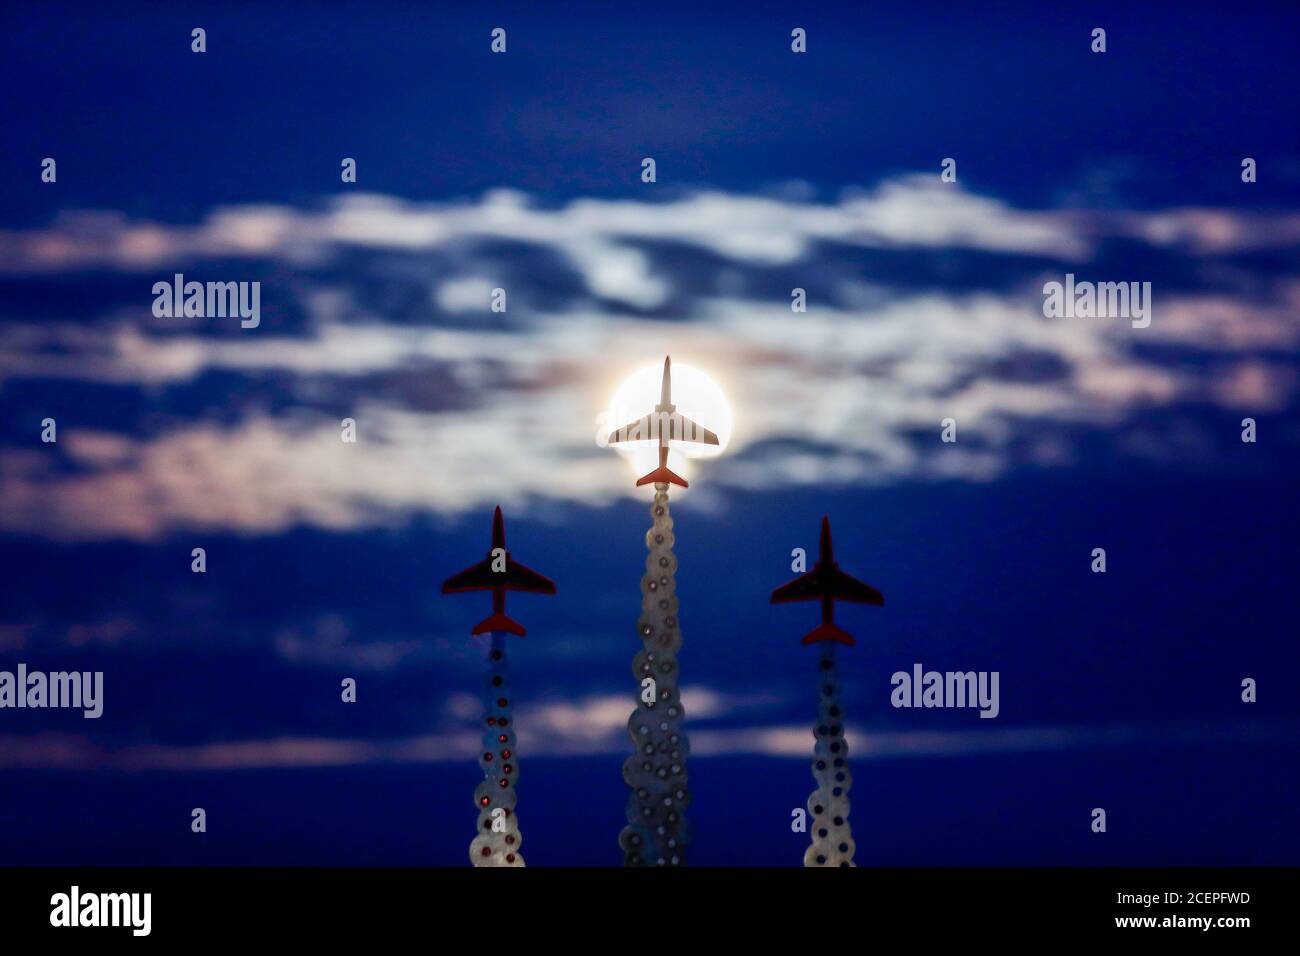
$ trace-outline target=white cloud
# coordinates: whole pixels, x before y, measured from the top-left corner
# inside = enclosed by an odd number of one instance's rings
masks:
[[[1016,419],[1037,421],[1033,438],[1063,440],[1057,428],[1075,423],[1109,426],[1147,408],[1173,405],[1205,392],[1200,379],[1133,352],[1143,332],[1105,320],[1046,320],[1021,298],[980,294],[967,297],[929,295],[897,300],[859,312],[825,306],[795,317],[785,307],[734,300],[700,300],[695,322],[683,324],[579,314],[540,317],[512,335],[490,330],[326,323],[311,337],[148,337],[129,324],[71,334],[78,350],[48,362],[38,341],[63,342],[61,327],[9,329],[0,376],[73,377],[115,383],[182,383],[208,369],[346,376],[406,367],[419,360],[451,363],[476,404],[447,411],[422,411],[360,397],[349,413],[357,422],[358,442],[343,443],[336,419],[253,413],[228,427],[199,419],[147,437],[123,436],[61,422],[58,450],[81,468],[72,474],[54,473],[53,448],[8,454],[0,461],[0,492],[7,502],[0,528],[72,538],[115,536],[154,538],[180,526],[272,534],[301,523],[340,530],[396,522],[412,512],[454,513],[548,498],[598,504],[633,492],[625,463],[595,445],[598,415],[619,377],[665,349],[718,377],[737,412],[729,454],[701,467],[720,488],[891,481],[912,478],[993,479],[1006,467]],[[1285,374],[1244,367],[1214,390],[1215,401],[1273,409],[1290,388]],[[1060,364],[1059,376],[1014,382],[980,371],[985,364],[1019,354],[1045,356]],[[958,421],[959,444],[916,443],[915,433],[934,432],[948,416]],[[481,383],[472,371],[490,361],[500,368],[505,387]],[[761,442],[803,442],[775,453],[746,454]],[[1157,318],[1179,329],[1179,302]]]
[[[457,729],[393,739],[284,737],[181,745],[131,745],[110,750],[80,735],[52,732],[30,735],[0,735],[0,769],[111,769],[127,771],[185,771],[471,762],[479,750],[477,730]],[[970,730],[924,731],[871,730],[853,725],[846,727],[851,763],[910,757],[946,758],[994,753],[1027,753],[1154,745],[1200,747],[1207,743],[1274,744],[1300,741],[1300,727],[1292,720],[1089,725],[982,727]],[[688,729],[692,759],[744,755],[807,760],[813,752],[812,728],[793,725],[755,725],[728,729]],[[584,723],[553,719],[545,734],[523,729],[520,744],[520,758],[623,754],[631,749],[625,734],[607,733]],[[631,704],[620,697],[624,723]],[[521,715],[518,726],[527,727]]]
[[[437,288],[435,299],[441,310],[450,313],[487,313],[491,305],[492,283],[486,279],[475,276],[466,276],[451,279],[440,283]]]
[[[94,323],[9,321],[0,326],[0,383],[29,378],[90,382],[155,390],[190,384],[207,371],[287,378],[304,389],[334,379],[359,426],[356,445],[340,442],[338,420],[300,408],[275,414],[256,405],[227,425],[196,416],[147,435],[122,435],[61,418],[59,444],[8,451],[0,461],[1,529],[69,538],[156,537],[183,526],[271,534],[301,523],[339,530],[401,521],[414,512],[456,513],[493,504],[552,500],[599,504],[633,492],[626,464],[596,446],[597,416],[623,375],[666,351],[718,378],[737,415],[728,454],[696,468],[717,489],[929,479],[993,480],[1013,464],[1014,447],[1044,467],[1071,462],[1070,427],[1112,428],[1153,408],[1208,401],[1234,408],[1278,411],[1295,393],[1291,373],[1266,353],[1300,346],[1300,283],[1283,279],[1268,300],[1248,301],[1220,293],[1155,295],[1153,322],[1144,330],[1117,319],[1044,319],[1040,275],[1017,288],[950,293],[891,288],[887,276],[834,282],[843,298],[792,314],[785,298],[745,298],[746,275],[809,258],[815,242],[1081,256],[1108,234],[1213,251],[1292,240],[1291,214],[1175,211],[1136,214],[1021,209],[924,177],[909,176],[827,202],[703,192],[666,202],[582,199],[546,208],[513,191],[493,191],[474,204],[423,204],[376,196],[351,197],[315,212],[267,206],[220,208],[196,226],[165,226],[108,214],[68,214],[46,230],[0,232],[0,270],[37,272],[87,266],[163,270],[188,257],[255,254],[283,264],[357,245],[379,251],[456,250],[427,281],[428,295],[446,311],[487,310],[490,275],[509,275],[513,252],[460,253],[476,238],[532,243],[572,266],[588,295],[646,310],[672,301],[681,314],[667,320],[604,314],[584,298],[527,309],[528,285],[511,286],[511,319],[453,327],[395,321],[357,290],[309,275],[297,283],[306,321],[297,335],[238,329],[218,337],[178,324],[161,333],[138,313],[116,311]],[[401,393],[350,392],[359,376],[420,375],[442,368],[457,401],[405,404]],[[689,247],[717,281],[690,285],[637,241],[667,241]],[[1231,360],[1217,380],[1153,354],[1170,345]],[[958,421],[958,445],[919,440],[950,416]]]
[[[701,248],[737,262],[763,264],[790,263],[805,255],[814,241],[829,241],[868,247],[957,247],[1077,257],[1090,248],[1073,216],[1056,211],[1018,210],[998,200],[974,195],[932,176],[914,175],[883,183],[873,191],[848,190],[837,202],[825,203],[707,191],[664,202],[578,199],[556,209],[534,205],[521,193],[502,190],[487,193],[476,203],[419,203],[368,194],[341,197],[320,211],[304,211],[268,205],[219,208],[196,226],[131,221],[116,213],[88,212],[64,214],[48,229],[0,231],[0,272],[20,273],[90,267],[136,270],[156,268],[198,257],[312,257],[333,246],[415,251],[454,246],[472,240],[506,240],[556,247],[581,260],[592,242],[607,247],[621,240],[671,241]],[[1140,231],[1143,223],[1126,221],[1115,228]]]
[[[647,257],[638,250],[601,241],[570,241],[564,245],[564,250],[573,264],[584,277],[588,288],[593,294],[641,308],[649,309],[662,305],[670,292],[666,282],[651,275]]]

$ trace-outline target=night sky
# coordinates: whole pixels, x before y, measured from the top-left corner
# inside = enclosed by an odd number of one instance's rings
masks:
[[[0,184],[0,669],[104,671],[104,714],[0,708],[0,859],[12,864],[468,864],[483,646],[468,630],[490,610],[486,595],[441,596],[442,580],[483,557],[500,503],[514,556],[557,582],[557,596],[512,595],[507,608],[530,632],[509,644],[520,741],[519,817],[528,865],[619,865],[638,608],[651,494],[614,452],[593,442],[606,400],[624,376],[669,354],[717,376],[736,412],[728,453],[693,465],[674,507],[696,865],[799,865],[808,840],[789,826],[810,792],[817,653],[798,641],[817,621],[817,606],[767,604],[829,514],[840,565],[885,593],[884,607],[842,606],[835,620],[859,639],[841,654],[858,865],[1294,864],[1300,856],[1300,679],[1294,611],[1300,431],[1300,73],[1291,5],[1088,4],[1071,9],[915,3],[801,7],[779,4],[521,5],[336,4],[258,12],[227,4],[123,12],[50,3],[0,16]],[[1000,714],[890,707],[891,673],[926,668],[1000,673]],[[1044,318],[1041,287],[1068,272],[1096,281],[1151,281],[1151,327],[1116,318]],[[262,322],[153,316],[151,286],[180,272],[196,280],[261,282]],[[506,313],[488,310],[491,288],[509,290]],[[358,182],[340,183],[341,158],[357,159]],[[792,28],[808,30],[808,53],[790,52]],[[190,52],[191,28],[207,29],[207,53]],[[793,287],[807,289],[808,313],[790,312]],[[189,831],[193,807],[207,810],[208,832]],[[1107,809],[1107,833],[1090,831],[1092,808]],[[939,181],[944,157],[957,159],[957,183]],[[488,49],[496,26],[508,30],[506,54]],[[1258,182],[1242,183],[1242,157],[1257,160]],[[1107,53],[1089,52],[1096,26],[1107,29]],[[57,182],[41,182],[42,158],[57,159]],[[357,703],[339,700],[345,677],[357,680]],[[657,182],[641,182],[642,158],[656,159]],[[1242,679],[1258,681],[1258,702],[1242,702]]]

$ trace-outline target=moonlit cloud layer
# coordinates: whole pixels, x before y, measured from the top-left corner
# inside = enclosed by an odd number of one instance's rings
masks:
[[[354,766],[384,764],[437,764],[472,760],[480,747],[478,731],[465,729],[390,739],[281,737],[182,745],[139,744],[109,749],[75,733],[47,732],[26,736],[0,735],[0,769],[90,769],[196,771]],[[1300,728],[1291,720],[1071,726],[1019,726],[937,731],[875,731],[850,723],[846,728],[856,762],[914,757],[945,758],[990,754],[1022,754],[1120,747],[1199,747],[1208,744],[1288,744],[1300,739]],[[615,755],[626,752],[627,699],[612,697],[530,710],[527,723],[520,716],[522,759]],[[750,725],[719,729],[697,728],[690,733],[694,759],[746,755],[807,760],[813,735],[808,727],[800,725]]]
[[[0,385],[17,391],[42,382],[87,399],[59,402],[57,446],[40,443],[40,408],[0,452],[1,528],[62,539],[155,538],[186,527],[269,535],[297,525],[344,529],[391,525],[421,513],[453,515],[490,504],[549,499],[601,504],[632,492],[626,463],[596,443],[598,415],[622,376],[667,352],[716,376],[735,409],[736,428],[727,456],[699,466],[714,494],[741,488],[931,480],[991,481],[1015,467],[1070,467],[1081,434],[1112,436],[1115,454],[1161,452],[1160,429],[1127,434],[1143,417],[1209,407],[1233,416],[1260,416],[1294,407],[1300,285],[1292,268],[1264,281],[1238,259],[1263,254],[1294,263],[1300,239],[1300,213],[1177,209],[1135,213],[1074,209],[1020,209],[930,177],[906,176],[826,201],[702,191],[661,201],[581,200],[549,207],[504,190],[464,203],[429,204],[361,194],[315,209],[257,205],[219,209],[192,225],[153,224],[112,213],[66,213],[44,229],[0,232],[0,273],[15,291],[0,323]],[[150,288],[176,271],[201,281],[261,280],[266,318],[257,330],[223,319],[155,319]],[[1153,322],[1142,330],[1121,319],[1045,319],[1041,284],[1069,271],[1099,281],[1153,281]],[[116,292],[90,315],[34,299],[53,277],[69,283],[106,271]],[[110,394],[155,412],[147,421],[113,419],[94,397]],[[939,442],[940,421],[956,420],[958,443]],[[794,287],[807,289],[808,312],[790,311]],[[489,311],[493,288],[507,290],[507,312]],[[357,422],[357,443],[340,441],[342,418]],[[1144,249],[1142,272],[1127,264],[1133,247]]]

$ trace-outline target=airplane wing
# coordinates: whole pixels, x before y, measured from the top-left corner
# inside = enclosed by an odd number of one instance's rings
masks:
[[[838,600],[876,605],[884,605],[883,595],[874,588],[835,568],[831,584],[831,595]]]
[[[648,415],[612,432],[608,439],[609,444],[627,441],[651,440],[657,437],[653,430],[653,416]]]
[[[509,590],[535,593],[554,594],[556,590],[555,584],[548,578],[510,558],[507,563],[507,571],[492,575]]]
[[[500,587],[513,591],[552,594],[557,590],[551,580],[516,561],[512,558],[507,557],[505,571],[492,571],[492,559],[487,559],[447,579],[442,586],[442,593],[455,593],[489,589]]]
[[[670,439],[684,441],[690,441],[706,444],[719,445],[718,435],[683,416],[673,416],[670,428]]]
[[[770,603],[782,603],[813,600],[821,599],[822,595],[818,587],[818,583],[814,578],[814,572],[809,572],[776,589],[771,594]]]
[[[625,441],[658,440],[660,428],[666,430],[668,440],[687,441],[716,445],[720,442],[716,434],[682,415],[664,413],[662,417],[653,413],[626,425],[610,434],[607,442],[614,443]]]
[[[442,593],[455,593],[489,589],[502,583],[500,579],[504,574],[494,573],[491,569],[490,560],[485,560],[448,578],[442,585]]]
[[[835,568],[827,581],[818,579],[815,572],[809,572],[774,590],[771,595],[770,604],[815,600],[828,596],[838,600],[875,605],[884,605],[883,595],[872,587]]]

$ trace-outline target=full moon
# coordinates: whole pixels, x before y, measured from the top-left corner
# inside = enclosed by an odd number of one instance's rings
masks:
[[[732,431],[734,414],[721,386],[705,373],[691,366],[674,360],[671,366],[671,400],[679,414],[716,433],[719,445],[675,441],[670,444],[668,467],[688,478],[686,459],[717,457],[728,446]],[[659,402],[663,365],[658,363],[641,368],[625,379],[612,396],[605,412],[606,434],[650,414]],[[654,440],[615,443],[611,446],[627,458],[638,477],[658,467],[658,442]]]

